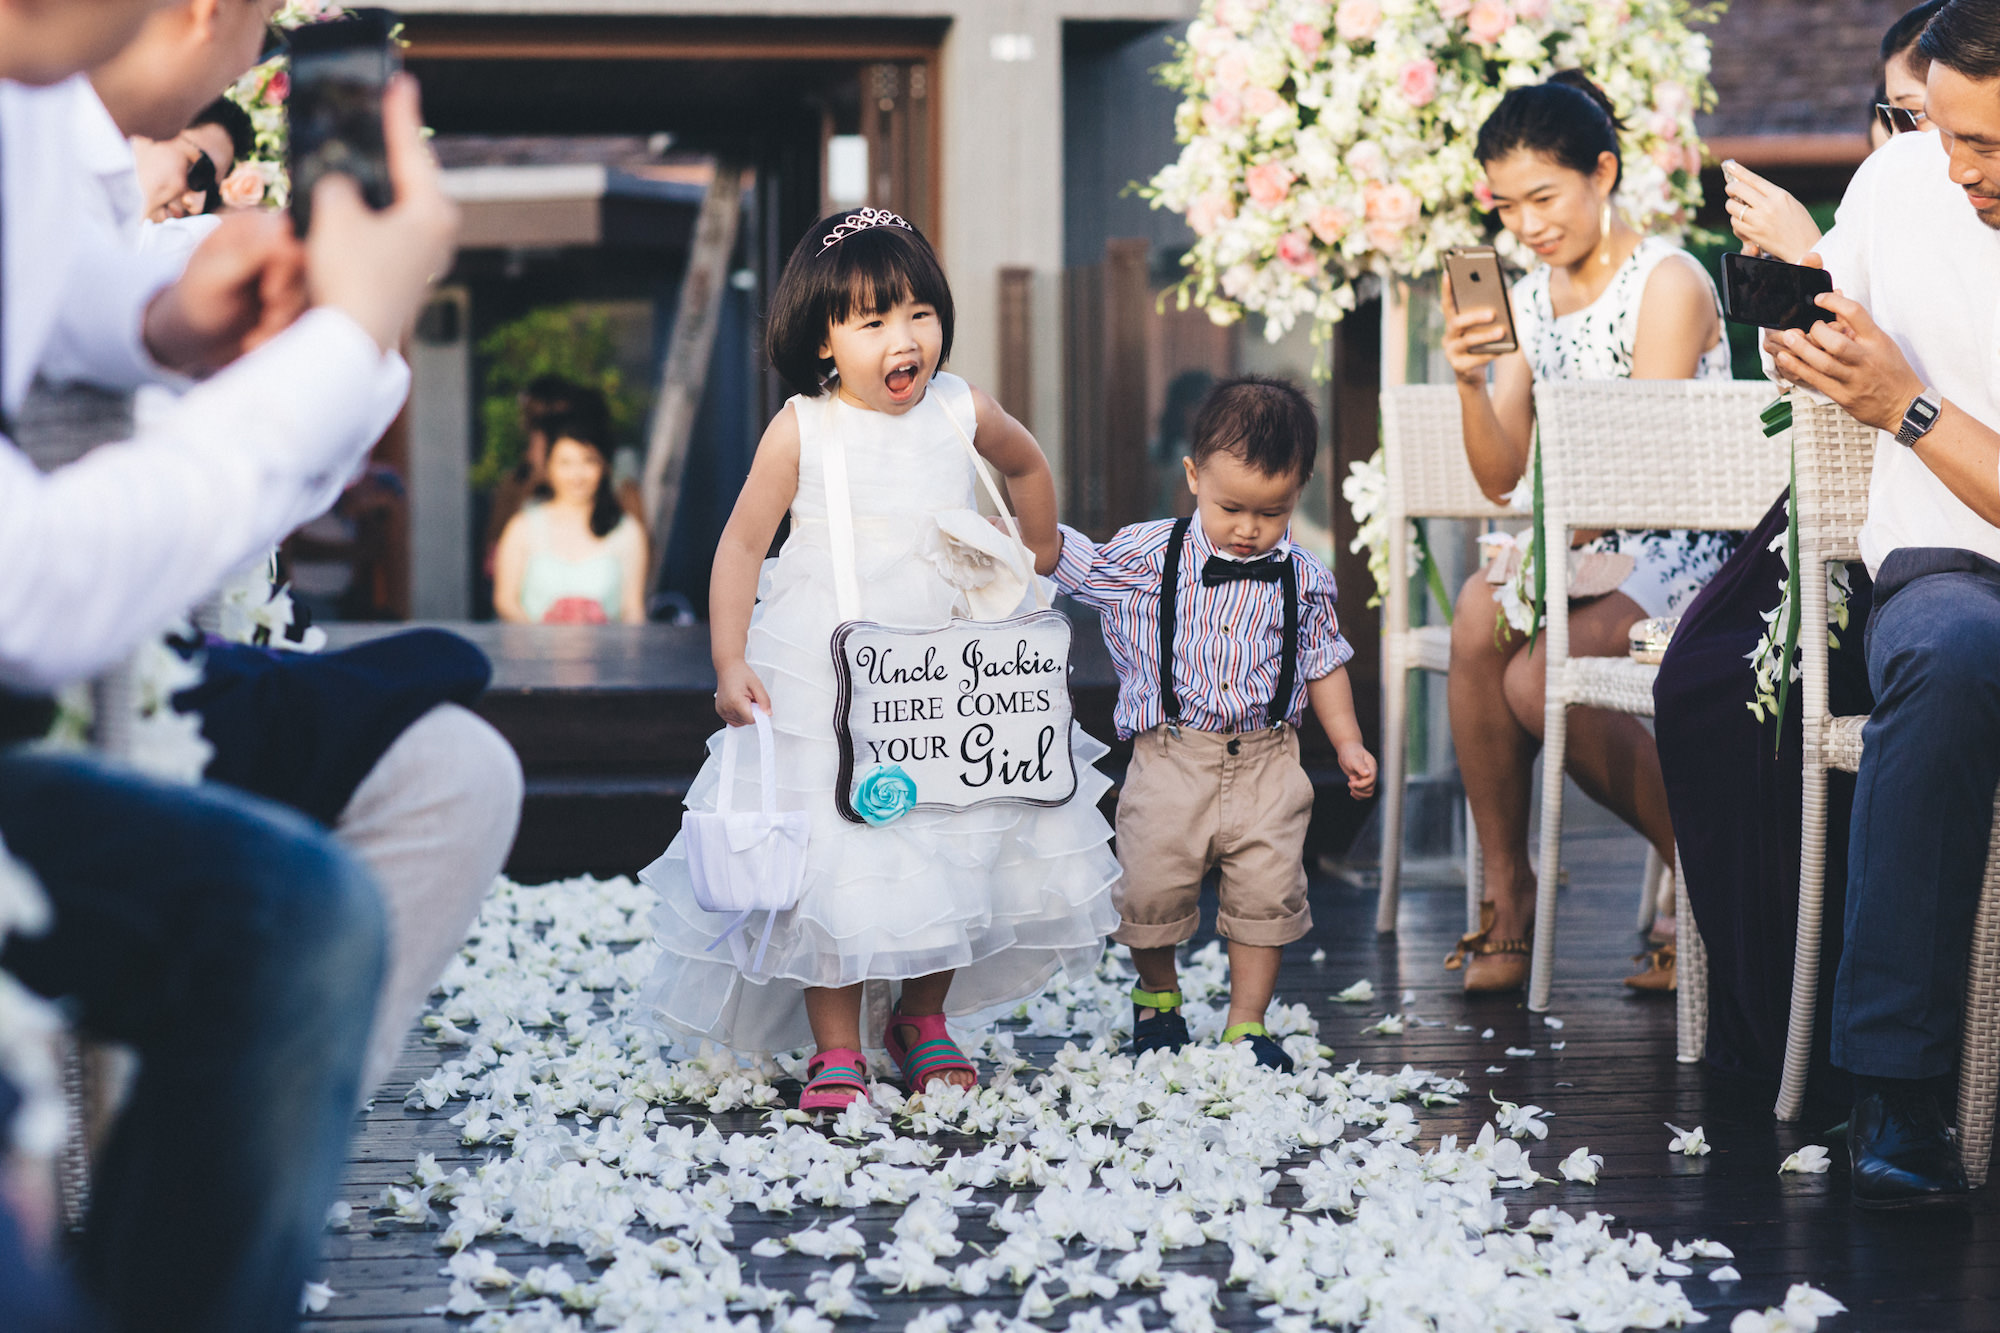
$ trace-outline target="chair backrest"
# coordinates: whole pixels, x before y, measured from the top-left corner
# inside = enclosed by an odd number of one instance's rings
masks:
[[[1617,380],[1540,384],[1534,392],[1543,462],[1545,509],[1570,528],[1746,530],[1755,527],[1787,484],[1790,457],[1783,441],[1764,437],[1759,414],[1775,393],[1765,382],[1670,380]]]
[[[1802,565],[1810,566],[1815,562],[1860,560],[1858,536],[1867,516],[1870,483],[1879,434],[1832,403],[1796,392],[1792,397],[1798,492],[1796,507]]]
[[[1455,385],[1407,385],[1390,388],[1381,395],[1382,438],[1387,488],[1387,509],[1390,516],[1477,519],[1506,519],[1510,511],[1485,497],[1467,461],[1462,435],[1460,399]]]

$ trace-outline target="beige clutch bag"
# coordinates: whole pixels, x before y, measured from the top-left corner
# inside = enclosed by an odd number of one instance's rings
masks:
[[[1569,594],[1572,600],[1589,599],[1615,591],[1633,572],[1637,563],[1632,556],[1620,553],[1588,550],[1573,550],[1569,553]],[[1502,585],[1517,577],[1524,555],[1524,547],[1515,543],[1496,546],[1485,572],[1489,584]]]

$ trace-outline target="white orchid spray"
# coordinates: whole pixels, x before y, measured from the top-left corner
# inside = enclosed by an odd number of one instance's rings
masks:
[[[1681,1153],[1688,1156],[1700,1156],[1709,1154],[1712,1147],[1706,1142],[1703,1129],[1698,1126],[1691,1130],[1685,1130],[1669,1123],[1665,1126],[1674,1132],[1674,1136],[1669,1142],[1668,1151]]]
[[[1806,1146],[1786,1157],[1779,1167],[1780,1173],[1817,1174],[1826,1173],[1830,1168],[1829,1151],[1823,1146],[1815,1144]]]

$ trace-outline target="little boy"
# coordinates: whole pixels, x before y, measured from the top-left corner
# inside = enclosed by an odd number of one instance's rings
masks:
[[[1221,867],[1218,933],[1229,941],[1231,996],[1224,1041],[1247,1041],[1262,1064],[1290,1072],[1294,1064],[1264,1026],[1284,946],[1306,935],[1311,925],[1302,852],[1315,792],[1300,765],[1296,727],[1309,701],[1357,798],[1373,793],[1377,765],[1362,743],[1344,664],[1353,651],[1336,629],[1334,579],[1324,563],[1291,545],[1288,524],[1313,467],[1319,433],[1313,408],[1299,389],[1281,380],[1247,375],[1218,385],[1201,405],[1192,429],[1192,457],[1183,460],[1196,516],[1130,525],[1099,546],[1066,526],[1054,579],[1067,593],[1098,610],[1120,682],[1115,718],[1120,737],[1137,737],[1117,812],[1117,845],[1124,876],[1117,903],[1123,921],[1112,938],[1129,946],[1135,963],[1133,1052],[1178,1048],[1188,1043],[1174,950],[1197,932],[1199,887],[1210,868]]]

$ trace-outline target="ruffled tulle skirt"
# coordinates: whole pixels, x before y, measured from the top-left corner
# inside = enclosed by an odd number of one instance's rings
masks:
[[[819,561],[780,558],[767,572],[746,655],[772,695],[778,808],[807,811],[812,819],[805,886],[797,906],[772,919],[764,947],[765,913],[723,938],[735,918],[705,911],[696,904],[682,836],[640,876],[661,898],[652,921],[664,953],[644,992],[660,1024],[684,1051],[709,1043],[748,1055],[782,1052],[811,1044],[802,991],[955,971],[946,1012],[961,1021],[993,1017],[1043,988],[1059,972],[1080,977],[1094,969],[1117,918],[1110,893],[1120,874],[1098,803],[1112,784],[1095,766],[1108,748],[1076,727],[1072,731],[1079,783],[1075,796],[1060,808],[996,805],[959,813],[914,811],[881,828],[851,823],[834,810],[839,751],[831,728],[836,690],[829,647],[832,599]],[[900,578],[912,581],[901,606],[917,599],[939,624],[949,615],[952,590],[910,563],[882,568],[872,586],[879,596]],[[690,811],[714,810],[719,780],[719,731],[686,802]],[[740,747],[733,807],[756,810],[761,798],[755,745]]]

